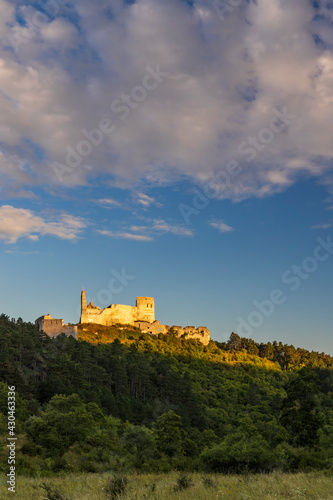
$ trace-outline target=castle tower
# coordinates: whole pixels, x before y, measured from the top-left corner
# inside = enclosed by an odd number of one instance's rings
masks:
[[[88,322],[87,315],[87,308],[86,295],[84,290],[82,290],[81,295],[81,314],[80,323],[84,323]]]
[[[150,297],[137,297],[136,301],[137,313],[137,321],[146,321],[152,323],[156,320],[155,319],[154,298]]]

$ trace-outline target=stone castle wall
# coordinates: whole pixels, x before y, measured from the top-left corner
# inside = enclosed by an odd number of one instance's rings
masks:
[[[44,332],[51,337],[55,337],[62,333],[68,336],[73,336],[78,339],[77,326],[71,325],[65,325],[63,319],[53,319],[50,315],[42,316],[35,321],[35,323],[39,328],[39,330]]]
[[[204,345],[208,345],[210,338],[210,332],[208,328],[201,326],[197,328],[193,326],[189,326],[183,327],[174,325],[172,326],[161,324],[157,320],[152,323],[139,321],[134,324],[139,328],[145,333],[149,333],[154,335],[158,335],[159,333],[166,334],[171,330],[175,331],[178,337],[184,336],[185,340],[194,339],[198,340],[204,344]]]
[[[92,323],[106,326],[110,326],[118,324],[124,324],[137,327],[145,333],[149,333],[155,335],[168,333],[171,330],[169,325],[160,324],[155,318],[154,298],[150,297],[137,297],[135,307],[131,306],[117,304],[113,304],[106,308],[102,309],[96,306],[91,302],[87,306],[85,291],[82,291],[81,298],[81,314],[80,323]],[[184,327],[178,326],[172,326],[171,328],[175,331],[178,337],[184,336],[185,339],[196,339],[206,345],[210,342],[210,331],[205,327],[200,327],[188,326]]]
[[[135,307],[124,305],[115,304],[108,307],[109,308],[101,309],[90,304],[87,307],[86,311],[82,311],[80,321],[80,323],[91,323],[103,325],[107,326],[111,326],[118,323],[121,324],[126,324],[133,325],[136,320],[137,316],[137,311]]]
[[[80,324],[91,323],[105,326],[122,325],[127,325],[137,327],[145,333],[149,333],[153,335],[166,334],[172,329],[178,337],[182,337],[186,339],[196,339],[206,345],[210,342],[210,331],[205,327],[199,327],[189,326],[183,327],[175,325],[171,327],[168,325],[160,324],[155,318],[155,312],[154,299],[151,297],[137,297],[136,306],[132,306],[117,304],[111,304],[109,307],[102,309],[96,306],[91,302],[87,305],[85,292],[82,290],[81,299],[81,315]],[[49,314],[36,319],[36,325],[47,334],[52,337],[58,336],[59,334],[64,333],[68,336],[73,336],[78,339],[78,327],[73,325],[65,325],[63,319],[54,319]]]
[[[80,323],[93,323],[107,326],[111,326],[117,324],[127,324],[133,326],[136,321],[145,321],[151,323],[155,322],[155,316],[154,299],[150,297],[137,297],[136,306],[132,306],[117,304],[113,304],[106,308],[102,309],[96,306],[91,302],[87,306],[85,292],[82,290],[81,299],[81,314]]]

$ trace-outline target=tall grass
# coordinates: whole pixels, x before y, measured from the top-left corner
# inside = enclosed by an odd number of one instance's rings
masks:
[[[268,500],[305,499],[322,500],[333,499],[333,477],[319,473],[284,474],[275,472],[269,475],[254,475],[240,476],[230,475],[226,476],[218,475],[186,474],[186,480],[189,487],[179,488],[179,484],[183,482],[178,472],[176,472],[163,475],[158,474],[129,475],[127,484],[123,492],[119,491],[118,499],[137,500],[145,499],[158,500],[194,500],[208,500],[215,499],[238,500]],[[7,491],[5,475],[0,476],[0,500],[12,499],[19,500],[44,500],[48,497],[45,493],[45,483],[53,491],[61,492],[63,499],[68,498],[72,500],[107,500],[108,491],[107,487],[113,479],[113,474],[107,473],[103,474],[92,474],[70,475],[45,479],[18,477],[15,495]]]

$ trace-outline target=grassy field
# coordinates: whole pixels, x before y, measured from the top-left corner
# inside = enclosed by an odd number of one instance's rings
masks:
[[[121,499],[136,500],[146,499],[157,500],[181,499],[188,500],[209,500],[213,499],[244,500],[259,499],[263,500],[290,499],[299,499],[303,498],[320,500],[333,499],[333,478],[319,473],[309,473],[289,474],[275,473],[268,475],[231,476],[194,474],[187,474],[184,482],[188,479],[191,484],[185,489],[178,489],[180,473],[170,473],[162,475],[153,474],[137,475],[129,475],[125,493],[117,498]],[[15,494],[7,491],[5,475],[1,475],[0,494],[1,500],[12,498],[16,500],[40,500],[44,499],[71,500],[100,500],[113,498],[105,492],[105,488],[112,474],[82,474],[43,479],[18,477]],[[51,487],[50,495],[40,486],[44,482]],[[61,495],[55,495],[57,490]]]

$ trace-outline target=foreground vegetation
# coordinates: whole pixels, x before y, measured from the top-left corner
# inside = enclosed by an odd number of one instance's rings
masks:
[[[68,500],[107,500],[111,498],[133,500],[149,499],[154,500],[172,500],[176,498],[182,500],[206,500],[217,499],[240,500],[286,500],[301,499],[324,500],[333,499],[333,478],[317,473],[284,474],[275,472],[269,475],[223,476],[222,475],[190,474],[183,476],[178,473],[171,473],[163,475],[155,475],[149,474],[128,476],[123,495],[119,494],[112,497],[111,487],[113,476],[108,474],[90,474],[72,475],[43,480],[34,478],[19,478],[15,495],[16,500],[43,500],[47,499]],[[13,494],[7,492],[4,483],[5,479],[1,476],[0,493],[0,499],[12,498]]]
[[[232,474],[269,473],[273,471],[294,472],[324,471],[330,475],[333,470],[333,375],[332,357],[276,343],[259,344],[232,334],[226,343],[210,342],[208,346],[178,338],[173,334],[152,336],[135,329],[108,328],[91,325],[82,325],[79,341],[62,335],[52,340],[33,325],[1,315],[0,323],[0,472],[8,473],[8,450],[6,446],[7,385],[16,386],[16,467],[18,475],[47,478],[60,474],[119,472],[166,473],[173,471]]]

